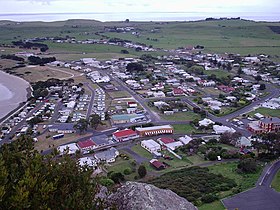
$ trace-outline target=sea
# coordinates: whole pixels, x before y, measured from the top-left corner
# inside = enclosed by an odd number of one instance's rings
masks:
[[[0,103],[4,101],[6,101],[12,98],[14,94],[5,86],[1,84],[0,85]]]
[[[210,17],[215,18],[219,18],[223,17],[232,18],[240,17],[240,18],[248,20],[261,21],[267,21],[276,22],[280,21],[280,17],[279,13],[245,12],[218,13],[204,12],[203,13],[199,12],[128,12],[114,13],[109,13],[46,13],[24,14],[0,14],[0,20],[25,21],[46,21],[44,22],[61,21],[71,19],[89,19],[101,21],[123,21],[127,19],[131,21],[192,21],[203,20]]]

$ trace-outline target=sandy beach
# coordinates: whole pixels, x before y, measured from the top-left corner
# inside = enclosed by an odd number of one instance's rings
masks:
[[[18,107],[19,104],[26,101],[27,99],[27,93],[28,95],[27,88],[29,87],[29,83],[26,81],[16,76],[8,74],[4,72],[0,71],[0,83],[2,86],[1,91],[6,90],[6,94],[1,93],[0,104],[0,119],[4,117],[9,113]]]

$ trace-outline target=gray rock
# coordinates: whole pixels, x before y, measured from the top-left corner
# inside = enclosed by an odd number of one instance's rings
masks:
[[[132,182],[128,182],[119,188],[116,193],[110,195],[107,199],[109,205],[115,206],[120,210],[198,210],[194,205],[170,190],[166,190],[160,189],[152,185],[143,183]]]

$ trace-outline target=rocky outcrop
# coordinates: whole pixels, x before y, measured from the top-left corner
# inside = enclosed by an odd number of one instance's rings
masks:
[[[160,189],[152,185],[143,183],[132,182],[128,182],[119,188],[116,193],[110,195],[107,200],[111,206],[116,206],[120,210],[198,210],[193,204],[189,202],[185,199],[179,196],[170,190],[166,190]]]

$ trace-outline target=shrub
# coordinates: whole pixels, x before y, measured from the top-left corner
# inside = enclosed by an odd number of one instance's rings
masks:
[[[126,175],[128,175],[132,173],[132,170],[129,168],[125,168],[127,169],[124,169],[123,173]]]
[[[218,196],[217,196],[213,194],[209,194],[202,196],[201,201],[205,203],[210,203],[216,200],[218,200]]]

